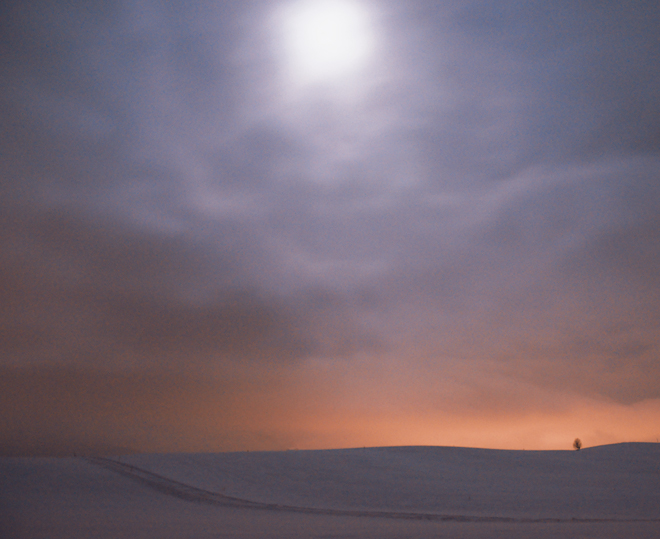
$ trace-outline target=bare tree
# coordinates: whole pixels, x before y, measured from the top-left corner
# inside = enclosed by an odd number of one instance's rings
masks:
[[[578,438],[576,438],[573,443],[573,446],[576,451],[578,451],[581,449],[582,445],[582,443],[580,439]]]

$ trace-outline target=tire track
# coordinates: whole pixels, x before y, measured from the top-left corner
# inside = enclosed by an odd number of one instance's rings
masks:
[[[84,457],[88,462],[136,481],[159,492],[188,501],[224,507],[288,512],[323,515],[412,520],[424,520],[446,522],[501,523],[593,523],[622,522],[660,522],[660,519],[588,518],[527,518],[463,515],[452,515],[433,513],[427,513],[317,508],[258,502],[230,496],[198,488],[134,466],[103,457]]]

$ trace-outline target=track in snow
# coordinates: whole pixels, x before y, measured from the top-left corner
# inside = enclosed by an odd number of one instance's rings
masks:
[[[565,523],[569,522],[580,523],[613,522],[660,522],[660,519],[556,518],[523,518],[467,515],[452,515],[431,513],[336,509],[330,509],[293,506],[270,503],[257,502],[229,496],[195,487],[134,466],[103,457],[86,457],[88,462],[132,479],[160,492],[188,501],[227,507],[324,515],[360,517],[461,522],[520,523]]]

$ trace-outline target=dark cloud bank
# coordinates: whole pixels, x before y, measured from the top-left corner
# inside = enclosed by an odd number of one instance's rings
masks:
[[[660,271],[660,8],[649,2],[369,2],[377,20],[378,49],[369,71],[347,88],[322,88],[297,96],[280,77],[275,32],[268,21],[276,2],[6,2],[1,12],[0,309],[0,450],[5,454],[58,454],[74,451],[240,449],[363,443],[359,436],[314,437],[314,417],[342,433],[342,419],[377,413],[455,413],[466,418],[552,417],[572,399],[625,411],[641,405],[655,407],[647,428],[634,434],[649,440],[660,434]],[[600,423],[593,428],[607,441],[623,436]]]

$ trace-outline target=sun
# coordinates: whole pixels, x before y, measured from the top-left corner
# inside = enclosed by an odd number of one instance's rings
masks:
[[[282,23],[283,37],[286,60],[295,79],[302,83],[316,83],[330,81],[356,73],[366,65],[374,50],[374,37],[369,11],[360,3],[349,0],[302,0],[289,6],[283,14]]]

